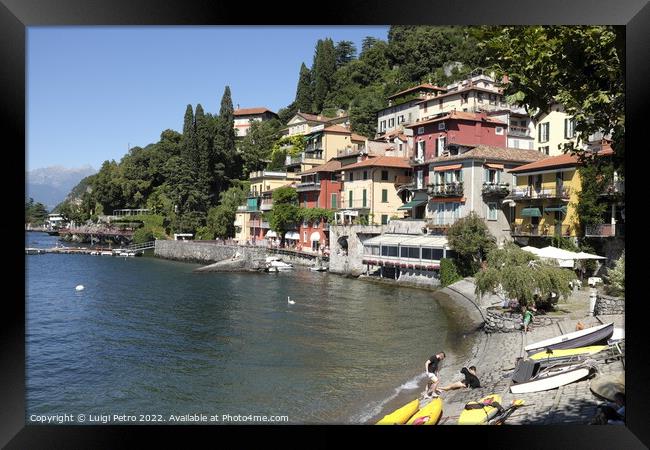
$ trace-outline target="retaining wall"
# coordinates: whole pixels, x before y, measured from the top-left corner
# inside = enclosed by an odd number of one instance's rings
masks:
[[[231,245],[225,245],[209,242],[174,240],[156,240],[155,244],[154,255],[161,258],[188,262],[211,263],[230,259],[238,253],[242,256],[249,257],[263,257],[267,251],[263,248],[249,247],[243,247]]]
[[[594,315],[613,315],[624,314],[625,310],[625,299],[620,297],[615,297],[599,293],[594,307]]]

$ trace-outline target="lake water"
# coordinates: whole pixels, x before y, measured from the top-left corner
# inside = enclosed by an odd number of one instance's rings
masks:
[[[181,415],[188,414],[225,415],[287,415],[289,423],[364,423],[381,412],[403,390],[423,390],[424,361],[433,353],[441,350],[461,356],[469,351],[469,344],[460,337],[467,331],[450,322],[432,292],[380,285],[329,274],[303,270],[274,274],[240,273],[192,273],[198,265],[168,261],[152,257],[129,258],[105,256],[44,254],[26,256],[26,352],[27,418],[34,414],[126,414]],[[58,239],[42,233],[26,233],[26,247],[53,247]],[[74,289],[80,283],[86,288],[80,292]],[[289,306],[287,296],[296,303]]]

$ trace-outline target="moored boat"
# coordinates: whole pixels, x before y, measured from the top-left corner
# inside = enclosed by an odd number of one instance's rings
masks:
[[[574,364],[558,364],[554,366],[543,368],[539,361],[523,360],[518,364],[512,377],[512,384],[510,387],[510,392],[516,394],[536,392],[544,391],[557,388],[561,386],[575,382],[591,375],[596,369],[593,361],[586,361]]]
[[[530,354],[549,349],[553,350],[558,349],[567,349],[590,346],[600,342],[606,342],[612,335],[614,331],[614,323],[608,323],[598,326],[592,327],[533,343],[523,349]]]

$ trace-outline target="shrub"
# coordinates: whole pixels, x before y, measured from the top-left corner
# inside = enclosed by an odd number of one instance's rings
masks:
[[[440,272],[441,286],[445,287],[463,278],[459,273],[454,260],[446,258],[440,259]]]

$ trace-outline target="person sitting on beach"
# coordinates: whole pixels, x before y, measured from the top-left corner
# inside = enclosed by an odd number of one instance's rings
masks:
[[[463,380],[457,381],[446,386],[440,388],[439,391],[445,391],[466,388],[471,388],[473,389],[481,387],[479,379],[478,379],[475,366],[470,366],[469,368],[463,367],[460,372],[465,376]]]
[[[444,360],[446,356],[444,352],[440,352],[430,357],[425,363],[425,372],[430,380],[427,385],[426,396],[429,397],[437,397],[440,391],[437,389],[439,382],[439,372],[442,360]]]

